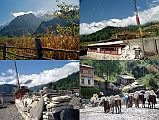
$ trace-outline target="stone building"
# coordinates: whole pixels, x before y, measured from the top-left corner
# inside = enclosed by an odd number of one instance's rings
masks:
[[[94,86],[94,67],[86,65],[80,65],[80,86]]]
[[[121,85],[121,84],[124,85],[133,84],[131,83],[135,82],[135,78],[133,76],[125,75],[119,75],[117,79],[117,83]]]

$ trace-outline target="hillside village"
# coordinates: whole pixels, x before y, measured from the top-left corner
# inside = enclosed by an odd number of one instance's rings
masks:
[[[81,104],[80,115],[83,120],[89,119],[90,120],[96,116],[97,120],[112,119],[116,120],[119,119],[128,119],[133,120],[133,119],[137,120],[142,119],[153,119],[158,117],[159,99],[158,100],[159,94],[159,65],[158,61],[112,61],[82,60],[80,67],[80,88]],[[150,96],[154,96],[155,103],[149,102]],[[126,97],[128,97],[128,102],[126,102]],[[151,104],[155,104],[152,107]],[[148,94],[149,98],[146,97]]]
[[[84,60],[82,61],[81,62],[80,81],[81,91],[81,95],[83,94],[84,99],[85,98],[90,98],[91,95],[97,92],[105,92],[103,93],[107,95],[114,94],[118,94],[122,92],[134,92],[138,90],[148,90],[152,89],[156,91],[158,91],[159,86],[158,75],[159,69],[158,64],[159,66],[158,61],[98,61],[88,60]]]

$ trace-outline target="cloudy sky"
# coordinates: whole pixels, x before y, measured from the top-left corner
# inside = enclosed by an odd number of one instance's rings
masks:
[[[29,87],[31,87],[37,85],[45,84],[50,82],[54,82],[62,78],[64,78],[73,73],[79,71],[79,61],[58,60],[37,61],[31,60],[26,61],[24,60],[16,61],[19,75],[20,83],[23,84],[27,81],[30,80],[32,80],[32,82],[26,85]],[[16,84],[15,74],[14,61],[0,61],[0,84]]]
[[[25,13],[33,13],[38,16],[42,15],[49,11],[50,13],[50,11],[54,11],[56,8],[56,3],[55,1],[57,0],[1,0],[0,3],[0,25],[3,24],[5,24],[9,22],[15,17],[19,15],[21,15]],[[60,0],[61,2],[63,1],[68,3],[68,4],[72,3],[70,4],[79,4],[78,0]]]
[[[80,0],[80,19],[81,17],[80,23],[81,21],[80,28],[80,34],[89,34],[97,31],[107,26],[116,26],[121,27],[131,25],[136,25],[136,23],[134,13],[134,7],[133,0]],[[155,21],[159,21],[159,0],[137,0],[137,7],[138,9],[141,22],[141,24],[144,24],[148,22]]]

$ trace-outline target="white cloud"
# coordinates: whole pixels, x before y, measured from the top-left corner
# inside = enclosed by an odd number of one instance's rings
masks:
[[[13,13],[11,14],[15,17],[20,16],[25,14],[34,13],[33,11],[29,11],[27,12],[21,12]]]
[[[3,73],[0,75],[4,76],[7,74]]]
[[[0,84],[6,84],[6,82],[0,82]]]
[[[14,70],[10,69],[8,69],[6,73],[10,74],[14,74]]]
[[[32,82],[26,85],[29,87],[35,86],[38,85],[45,84],[50,82],[54,82],[60,79],[64,78],[73,73],[79,71],[79,62],[71,62],[67,64],[60,68],[56,68],[48,70],[42,71],[41,73],[37,74],[23,75],[19,75],[19,77],[20,83],[24,83],[29,80],[32,80]],[[0,85],[1,83],[16,84],[15,74],[13,74],[6,78],[1,76],[0,77]],[[9,82],[6,82],[7,81]]]
[[[123,27],[130,25],[136,25],[136,21],[135,16],[130,16],[124,19],[114,19],[106,20],[99,22],[94,22],[89,24],[85,23],[81,23],[80,26],[80,34],[90,34],[100,30],[106,27],[107,26]],[[139,15],[140,19],[142,25],[143,24],[154,21],[159,21],[159,5],[155,6],[157,7],[153,7],[147,10],[141,11],[140,10]]]
[[[156,7],[158,4],[159,6],[159,0],[152,0],[154,1],[149,2],[151,1],[147,1],[147,4],[149,8]]]
[[[11,81],[11,80],[15,79],[15,74],[14,70],[10,69],[9,68],[6,72],[1,74],[0,79],[0,84],[4,83],[4,84]]]
[[[35,11],[22,12],[21,10],[21,12],[13,13],[11,14],[15,17],[20,16],[22,15],[31,13],[34,14],[34,15],[40,17],[38,16],[43,16],[47,13],[49,12],[47,11],[42,8],[42,9],[35,12]]]

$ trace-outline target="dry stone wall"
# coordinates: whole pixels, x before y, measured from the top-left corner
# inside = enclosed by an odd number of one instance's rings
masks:
[[[78,112],[78,115],[74,116],[74,114],[72,114],[73,115],[68,117],[74,118],[72,117],[78,117],[79,119],[79,106],[80,106],[79,101],[80,101],[79,94],[79,90],[75,90],[71,91],[67,90],[59,90],[61,91],[53,90],[49,90],[48,88],[44,87],[42,91],[41,89],[38,93],[34,93],[30,95],[28,94],[27,94],[23,96],[22,100],[16,102],[16,107],[17,105],[18,110],[26,120],[38,120],[41,118],[44,120],[54,120],[56,116],[61,118],[58,120],[62,120],[62,117],[66,117],[68,115],[64,114],[70,111],[70,113],[76,112],[75,113],[77,114]]]

